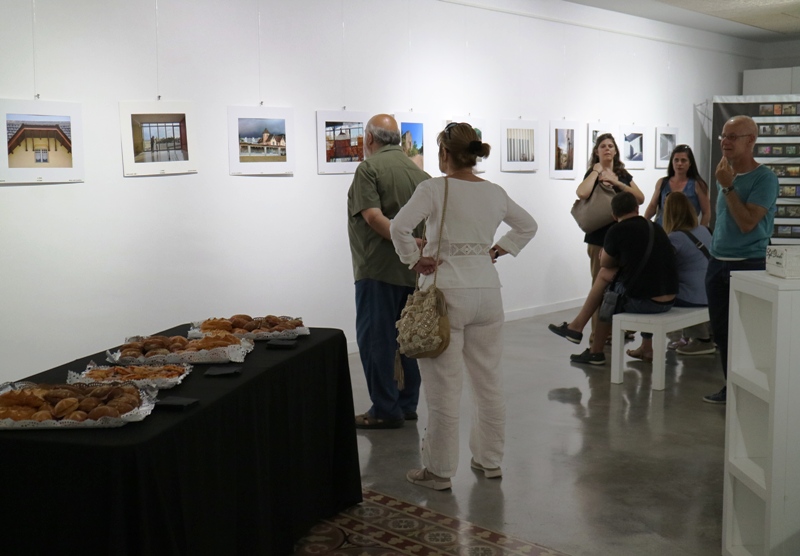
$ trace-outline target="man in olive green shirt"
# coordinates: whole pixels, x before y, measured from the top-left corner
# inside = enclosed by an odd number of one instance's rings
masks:
[[[367,412],[355,417],[357,428],[379,429],[401,427],[406,419],[415,419],[420,387],[420,376],[416,361],[402,356],[405,386],[401,392],[394,378],[394,359],[397,346],[395,324],[415,283],[415,273],[399,260],[390,237],[390,222],[412,195],[418,184],[430,177],[409,159],[400,146],[400,132],[396,121],[390,115],[380,114],[370,119],[365,130],[364,144],[365,160],[357,168],[348,195],[348,228],[356,291],[356,324],[357,342],[372,404]]]

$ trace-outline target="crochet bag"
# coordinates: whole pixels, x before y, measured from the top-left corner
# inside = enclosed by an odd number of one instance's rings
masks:
[[[419,290],[419,275],[417,275],[415,290],[408,298],[406,304],[396,325],[398,332],[397,340],[399,348],[396,363],[399,363],[399,353],[412,358],[435,358],[445,351],[449,344],[450,338],[450,327],[444,295],[436,286],[436,279],[439,264],[434,272],[434,281],[430,288],[424,291]],[[438,264],[448,195],[448,181],[445,177],[445,193],[441,228],[436,257]],[[400,383],[403,377],[398,377]]]

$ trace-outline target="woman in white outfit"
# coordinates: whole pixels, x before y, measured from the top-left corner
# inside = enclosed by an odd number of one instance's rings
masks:
[[[500,365],[504,316],[498,273],[493,265],[499,257],[508,254],[516,256],[537,232],[537,225],[531,215],[511,200],[500,186],[477,177],[472,171],[478,157],[488,157],[491,146],[481,142],[475,130],[467,123],[450,123],[438,136],[440,170],[447,176],[423,181],[391,223],[391,237],[400,259],[423,276],[422,290],[430,286],[437,263],[435,259],[440,233],[441,245],[437,281],[446,298],[451,334],[449,347],[437,358],[419,360],[428,409],[428,424],[422,447],[423,469],[410,470],[406,476],[410,482],[438,490],[451,489],[451,479],[457,471],[459,448],[459,406],[465,369],[471,385],[473,400],[473,419],[470,437],[471,466],[490,478],[500,477],[504,446],[505,407],[502,377]],[[426,244],[422,256],[411,232],[423,219],[426,223]],[[502,221],[512,228],[495,243],[494,236]],[[449,189],[443,229],[441,224],[446,181]]]

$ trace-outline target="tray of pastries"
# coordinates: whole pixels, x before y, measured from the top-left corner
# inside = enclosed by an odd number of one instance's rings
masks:
[[[303,323],[302,319],[285,316],[268,315],[263,317],[252,317],[246,314],[238,314],[228,318],[210,318],[200,322],[194,322],[188,334],[188,338],[200,338],[207,334],[222,331],[230,333],[238,337],[251,340],[294,339],[300,335],[309,335],[310,331]]]
[[[105,428],[118,427],[130,422],[141,421],[153,410],[157,393],[155,388],[141,388],[131,383],[47,384],[38,384],[30,382],[10,382],[0,385],[0,429],[63,428]]]
[[[116,365],[158,365],[188,363],[216,363],[243,362],[245,357],[253,348],[253,342],[223,331],[215,331],[199,338],[191,339],[180,336],[165,336],[157,335],[144,337],[136,336],[129,338],[115,353],[107,352],[107,360]]]
[[[192,366],[187,364],[139,365],[98,366],[94,362],[90,362],[82,373],[68,372],[67,384],[90,383],[129,382],[139,387],[150,386],[160,389],[168,389],[180,384],[183,380],[192,370]]]

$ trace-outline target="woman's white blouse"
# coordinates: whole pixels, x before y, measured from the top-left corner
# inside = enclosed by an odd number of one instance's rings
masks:
[[[512,228],[495,243],[514,257],[523,249],[536,233],[538,225],[530,214],[514,202],[500,186],[488,181],[475,182],[449,178],[449,189],[440,254],[441,264],[438,269],[437,286],[441,288],[500,288],[500,279],[489,254],[490,248],[495,244],[494,236],[502,221]],[[440,177],[427,180],[418,185],[412,197],[392,221],[390,230],[395,249],[401,260],[412,268],[421,257],[412,232],[421,221],[426,220],[426,244],[423,255],[435,258],[440,232],[446,180]],[[432,276],[425,282],[432,283]]]

